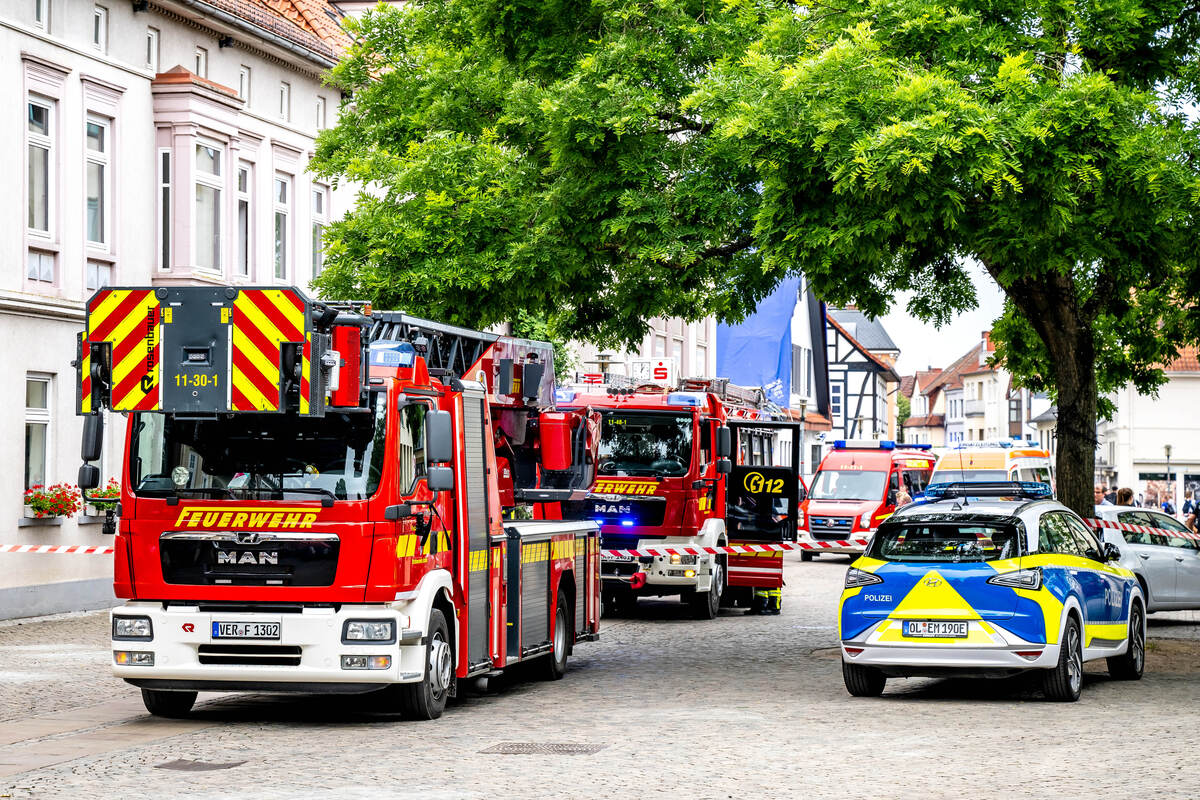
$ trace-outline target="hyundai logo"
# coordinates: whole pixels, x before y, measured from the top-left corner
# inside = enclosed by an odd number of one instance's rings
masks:
[[[923,584],[928,587],[936,587],[942,583],[941,579],[935,575],[930,575],[924,579]]]

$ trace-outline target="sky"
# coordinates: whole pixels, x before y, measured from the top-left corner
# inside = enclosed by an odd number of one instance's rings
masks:
[[[977,296],[977,307],[973,310],[956,316],[945,326],[940,329],[911,317],[906,311],[907,295],[898,296],[891,312],[882,318],[883,325],[901,352],[897,364],[897,370],[900,375],[908,375],[931,366],[944,368],[968,351],[980,338],[983,331],[990,329],[992,321],[1000,315],[1003,305],[1003,296],[998,286],[976,263],[968,266],[975,284]]]

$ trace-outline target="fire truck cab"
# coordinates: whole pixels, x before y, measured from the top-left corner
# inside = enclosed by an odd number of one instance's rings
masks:
[[[539,421],[554,410],[550,345],[471,332],[392,313],[378,314],[311,300],[294,287],[170,287],[101,290],[88,304],[87,328],[78,342],[79,412],[86,414],[83,459],[97,460],[104,409],[129,415],[119,515],[106,523],[115,532],[114,590],[126,602],[111,613],[114,674],[140,688],[151,713],[177,717],[189,712],[198,691],[360,693],[381,690],[380,703],[416,718],[435,719],[465,679],[490,676],[521,660],[542,659],[547,677],[561,678],[573,645],[599,636],[599,531],[590,521],[508,521],[501,496],[495,442],[502,438],[535,463],[543,451],[565,448],[557,433],[544,434]],[[529,486],[542,494],[532,503],[542,516],[558,516],[554,492]],[[88,489],[99,483],[97,468],[85,462],[78,483]],[[527,487],[508,487],[511,499]]]
[[[803,551],[801,560],[810,561],[815,552],[842,553],[862,553],[862,545],[841,545],[832,543],[871,536],[882,521],[895,511],[900,489],[914,499],[928,483],[937,459],[931,452],[931,445],[902,445],[886,440],[837,440],[822,461],[811,482],[807,499],[801,505],[800,541],[820,546],[820,551]]]

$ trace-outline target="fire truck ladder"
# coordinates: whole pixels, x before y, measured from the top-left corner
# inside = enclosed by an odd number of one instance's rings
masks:
[[[369,335],[370,341],[406,341],[412,343],[419,353],[424,346],[427,350],[422,354],[431,372],[446,371],[455,376],[465,375],[469,367],[477,361],[488,347],[500,338],[499,334],[477,331],[415,317],[396,311],[374,311],[371,317],[372,323]]]

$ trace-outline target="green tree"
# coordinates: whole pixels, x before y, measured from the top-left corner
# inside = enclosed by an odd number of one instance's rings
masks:
[[[1184,0],[964,0],[868,0],[858,3],[816,2],[773,17],[745,56],[724,62],[682,107],[716,123],[714,134],[758,168],[763,184],[754,234],[768,274],[804,272],[817,292],[834,303],[854,301],[866,312],[883,313],[897,290],[913,290],[910,313],[933,321],[973,303],[973,290],[962,264],[970,258],[982,264],[1006,294],[1006,310],[992,332],[999,341],[997,356],[1030,388],[1052,390],[1058,404],[1058,491],[1075,511],[1091,514],[1097,395],[1130,382],[1151,391],[1163,380],[1159,364],[1196,333],[1189,315],[1196,272],[1197,141],[1180,104],[1196,100],[1197,10]]]
[[[901,443],[905,441],[905,435],[903,429],[903,424],[911,415],[911,402],[909,398],[903,394],[899,394],[897,400],[897,429],[898,439]]]

